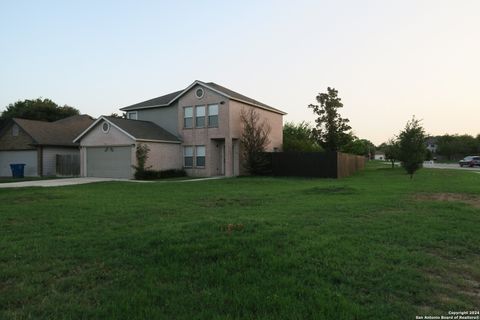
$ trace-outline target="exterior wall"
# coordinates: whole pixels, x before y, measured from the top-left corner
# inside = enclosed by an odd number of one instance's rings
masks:
[[[86,176],[87,170],[87,154],[86,147],[91,146],[129,146],[127,145],[133,146],[135,145],[135,141],[119,130],[111,125],[108,133],[104,133],[102,130],[103,121],[100,121],[97,125],[88,132],[80,141],[80,176]],[[132,152],[132,165],[136,165],[135,152]]]
[[[9,124],[3,131],[0,137],[0,150],[35,150],[36,148],[30,145],[35,142],[24,130],[19,127],[18,136],[13,136],[12,132],[12,128],[14,123]]]
[[[46,147],[44,147],[42,151],[42,176],[52,176],[56,175],[56,155],[79,155],[79,149],[77,148]]]
[[[229,127],[229,121],[228,108],[229,100],[221,95],[215,92],[202,87],[205,93],[203,97],[199,100],[195,95],[195,91],[199,86],[194,86],[178,100],[178,121],[179,135],[183,141],[181,153],[181,164],[183,167],[183,146],[193,146],[204,145],[206,148],[205,168],[184,168],[189,176],[211,176],[218,175],[218,169],[222,162],[217,159],[220,157],[219,153],[222,147],[222,141],[225,141],[225,150],[231,147],[231,143]],[[189,106],[195,107],[197,105],[207,105],[209,104],[218,104],[219,111],[218,118],[218,128],[199,128],[185,129],[183,124],[184,118],[184,107]],[[225,170],[225,175],[229,176],[233,175],[227,164]],[[227,157],[224,162],[231,163]],[[195,112],[193,121],[195,122]],[[225,151],[225,156],[229,153]],[[208,118],[208,109],[206,117]]]
[[[150,143],[145,143],[150,149],[146,166],[151,166],[151,169],[157,170],[182,169],[182,160],[181,145],[177,143],[158,143],[148,142]],[[141,143],[137,143],[137,145]]]
[[[174,103],[173,105],[167,107],[163,107],[137,110],[137,119],[139,120],[150,121],[158,125],[176,136],[178,133],[178,104]]]
[[[110,129],[107,134],[102,131],[102,127],[103,121],[100,121],[96,126],[89,131],[86,135],[81,138],[80,144],[82,147],[87,146],[95,146],[118,145],[116,146],[125,145],[130,145],[135,144],[135,141],[119,130],[112,125],[111,124]]]
[[[242,132],[242,128],[241,115],[242,109],[247,110],[253,108],[257,111],[260,116],[260,121],[266,120],[271,129],[269,137],[270,141],[266,148],[266,152],[271,152],[276,150],[280,151],[282,149],[283,141],[283,115],[259,108],[256,108],[246,104],[235,101],[229,101],[229,119],[231,136],[234,142],[234,147],[231,151],[234,162],[233,161],[234,175],[241,175],[246,174],[243,166],[242,147],[240,144],[240,140]]]

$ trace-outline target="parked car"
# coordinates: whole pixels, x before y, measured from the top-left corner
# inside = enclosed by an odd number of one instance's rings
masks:
[[[469,167],[480,166],[480,156],[468,156],[463,159],[459,161],[460,168],[461,167],[467,166]]]

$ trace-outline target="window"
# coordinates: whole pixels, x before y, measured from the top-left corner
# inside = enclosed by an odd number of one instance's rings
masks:
[[[205,106],[196,106],[195,110],[196,116],[195,125],[197,128],[201,128],[205,127]]]
[[[196,146],[196,150],[195,155],[196,156],[195,163],[196,167],[205,167],[205,146]]]
[[[193,126],[193,107],[185,107],[184,110],[184,128],[192,128]]]
[[[189,146],[185,146],[187,147],[184,147],[184,167],[190,168],[193,167],[193,147]]]
[[[211,127],[218,127],[218,106],[217,104],[213,104],[208,106],[208,126]]]
[[[201,88],[197,88],[195,92],[195,96],[199,99],[201,99],[204,95],[204,90]]]
[[[127,119],[133,120],[137,120],[138,118],[138,116],[137,111],[132,111],[134,112],[127,112]]]
[[[17,124],[14,124],[12,128],[12,136],[18,136],[19,132],[19,128]]]
[[[108,133],[110,128],[110,126],[108,122],[103,122],[102,126],[102,130],[104,133]]]

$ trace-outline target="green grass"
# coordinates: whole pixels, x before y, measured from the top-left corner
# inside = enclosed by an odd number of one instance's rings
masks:
[[[113,182],[55,188],[0,189],[0,319],[321,319],[411,319],[420,314],[445,314],[450,310],[476,310],[480,304],[480,209],[468,203],[418,200],[415,195],[429,193],[460,193],[480,197],[480,173],[422,169],[411,181],[401,170],[374,165],[355,176],[341,180],[278,178],[244,178],[178,183],[133,183]]]

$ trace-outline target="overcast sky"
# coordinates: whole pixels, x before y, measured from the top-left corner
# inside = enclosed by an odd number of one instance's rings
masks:
[[[197,79],[208,82],[212,81],[287,112],[284,121],[314,121],[314,116],[307,106],[315,101],[315,96],[329,86],[337,88],[344,103],[343,116],[349,118],[356,135],[379,144],[398,132],[413,115],[421,119],[428,133],[480,133],[480,0],[455,0],[302,1],[78,1],[0,1],[0,111],[13,101],[41,97],[50,98],[60,104],[69,104],[94,117],[115,112],[121,107],[182,89]]]

